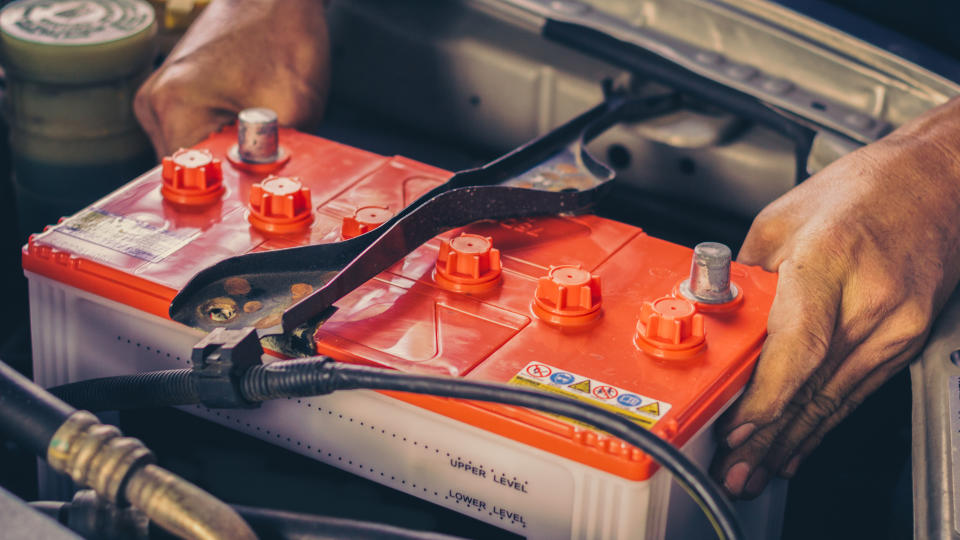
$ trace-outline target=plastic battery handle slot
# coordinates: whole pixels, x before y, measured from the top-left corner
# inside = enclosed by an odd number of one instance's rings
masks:
[[[319,316],[339,299],[370,279],[437,234],[482,219],[499,219],[587,211],[608,190],[613,171],[593,158],[585,149],[585,144],[617,122],[660,114],[677,106],[674,96],[630,97],[611,95],[604,102],[545,135],[482,167],[458,173],[445,183],[422,196],[381,226],[358,237],[339,242],[242,255],[225,260],[198,273],[172,301],[169,312],[172,319],[187,325],[207,330],[220,326],[240,328],[254,324],[242,315],[224,325],[205,320],[199,307],[229,279],[238,277],[248,280],[263,295],[255,299],[265,305],[278,303],[295,283],[309,283],[315,291],[284,311],[281,328],[261,329],[261,335],[287,333]]]

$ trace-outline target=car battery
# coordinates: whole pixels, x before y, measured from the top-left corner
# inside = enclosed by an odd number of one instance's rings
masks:
[[[565,395],[626,416],[678,447],[702,468],[708,465],[714,449],[713,421],[746,385],[760,350],[777,277],[754,267],[732,264],[733,300],[717,306],[688,300],[680,290],[690,274],[692,250],[649,236],[636,227],[593,215],[557,215],[497,221],[482,221],[439,235],[335,303],[337,310],[312,335],[317,352],[340,360],[400,370],[511,384]],[[199,271],[231,256],[348,239],[370,230],[451,176],[448,172],[401,157],[386,157],[292,130],[279,130],[280,153],[270,163],[250,163],[237,155],[237,127],[226,127],[80,212],[31,237],[22,254],[29,287],[35,380],[46,387],[91,378],[189,366],[191,349],[205,333],[171,320],[167,313],[174,295]],[[251,410],[213,410],[200,406],[184,407],[188,412],[529,538],[710,538],[714,533],[696,505],[646,454],[588,426],[514,407],[394,392],[358,390],[311,398],[277,400]],[[215,323],[242,314],[261,314],[257,326],[275,325],[280,314],[256,301],[249,282],[236,278],[205,303],[200,315]],[[736,504],[749,538],[779,537],[786,483],[777,480],[756,500]],[[314,289],[310,283],[291,286],[291,303]]]

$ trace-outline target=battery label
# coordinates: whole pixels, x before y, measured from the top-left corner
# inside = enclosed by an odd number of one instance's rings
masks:
[[[149,262],[159,262],[184,246],[199,234],[199,230],[173,232],[138,220],[113,214],[99,209],[92,209],[78,214],[61,223],[52,231]]]
[[[525,386],[559,394],[595,405],[631,420],[649,429],[671,409],[670,403],[646,396],[585,376],[581,375],[540,362],[531,362],[521,369],[508,383]]]

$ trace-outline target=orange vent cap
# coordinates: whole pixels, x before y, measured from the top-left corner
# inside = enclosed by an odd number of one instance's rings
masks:
[[[464,233],[451,240],[443,240],[440,248],[436,265],[435,279],[440,286],[446,289],[459,292],[476,293],[488,292],[499,284],[502,270],[499,250],[494,248],[491,238],[469,233]]]
[[[255,228],[268,233],[286,233],[302,231],[308,229],[313,220],[312,204],[309,188],[303,186],[297,177],[270,176],[260,183],[251,186],[249,197],[249,221]]]
[[[165,200],[179,205],[198,206],[209,205],[220,199],[224,191],[222,170],[220,160],[214,158],[208,150],[198,149],[180,149],[171,156],[163,157],[161,171],[162,180],[161,193]]]

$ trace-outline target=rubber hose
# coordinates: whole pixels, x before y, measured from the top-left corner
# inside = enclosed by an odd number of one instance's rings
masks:
[[[0,435],[16,442],[40,457],[46,457],[48,446],[54,434],[75,410],[66,403],[48,394],[41,388],[0,360]]]

